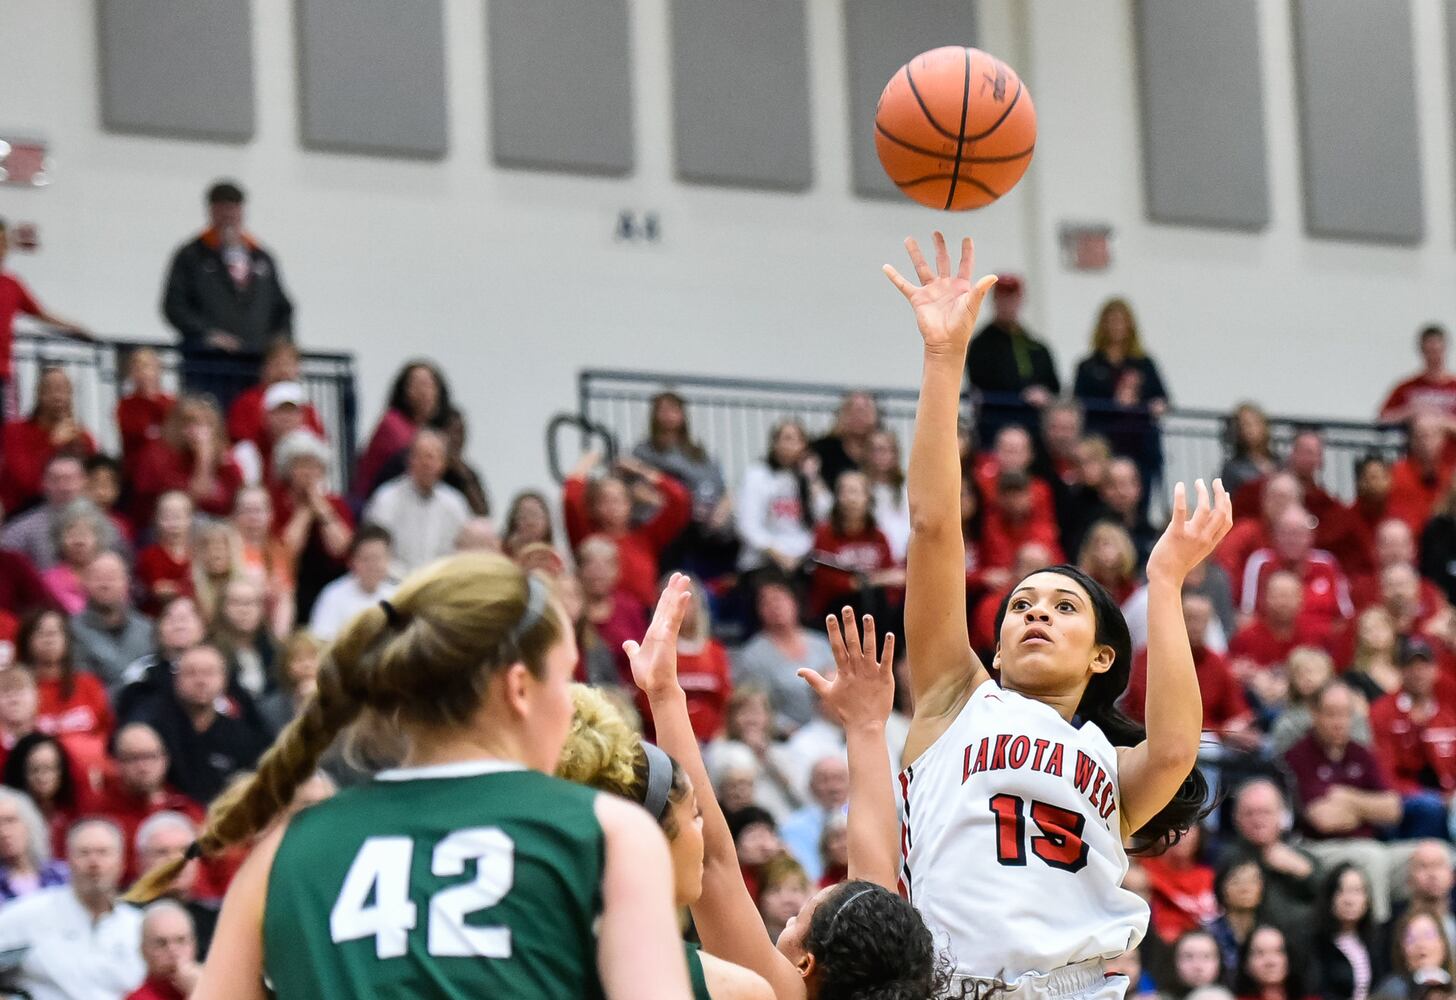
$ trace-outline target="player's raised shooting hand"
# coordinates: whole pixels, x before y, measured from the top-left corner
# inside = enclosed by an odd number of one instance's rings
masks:
[[[956,271],[951,271],[949,255],[944,236],[938,231],[933,234],[937,266],[932,270],[915,239],[907,238],[905,244],[920,285],[915,285],[887,263],[882,270],[912,305],[927,352],[964,354],[971,338],[982,301],[996,281],[995,275],[986,275],[973,282],[974,246],[970,237],[962,239],[960,263]]]
[[[1195,484],[1198,496],[1197,506],[1190,517],[1188,512],[1186,486],[1181,482],[1175,485],[1172,517],[1168,526],[1149,557],[1147,572],[1150,580],[1160,576],[1180,585],[1188,572],[1210,555],[1231,527],[1233,518],[1231,499],[1218,478],[1214,480],[1214,493],[1212,501],[1203,480],[1199,479]]]

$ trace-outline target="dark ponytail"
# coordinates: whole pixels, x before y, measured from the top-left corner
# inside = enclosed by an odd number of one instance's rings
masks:
[[[1095,615],[1095,643],[1113,648],[1115,658],[1107,671],[1093,674],[1077,708],[1076,715],[1083,723],[1094,723],[1114,747],[1135,747],[1147,738],[1146,730],[1115,706],[1126,690],[1132,667],[1132,644],[1127,622],[1115,600],[1103,586],[1075,566],[1060,564],[1036,571],[1062,575],[1078,583],[1089,595]],[[1208,785],[1201,771],[1195,765],[1168,804],[1132,835],[1128,853],[1138,855],[1157,855],[1178,842],[1187,830],[1198,823],[1211,809]],[[998,637],[1009,605],[1012,588],[998,607],[994,629]]]
[[[951,967],[948,959],[936,950],[932,934],[917,911],[902,897],[868,881],[856,880],[843,883],[821,901],[811,919],[803,946],[815,959],[819,985],[817,1000],[927,1000],[944,996],[949,988]]]

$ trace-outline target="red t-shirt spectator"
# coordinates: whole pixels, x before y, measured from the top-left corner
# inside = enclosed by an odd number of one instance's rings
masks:
[[[624,642],[629,639],[640,642],[648,627],[648,617],[645,605],[640,602],[629,592],[619,588],[613,596],[613,603],[610,613],[605,620],[590,622],[603,644],[611,651],[623,687],[631,691],[634,687],[629,660],[622,647]]]
[[[355,495],[362,501],[368,497],[379,483],[376,481],[388,463],[411,444],[419,429],[403,412],[389,408],[381,419],[364,452],[358,460],[354,482]]]
[[[1178,865],[1164,855],[1139,859],[1149,878],[1151,893],[1150,909],[1152,930],[1165,942],[1171,942],[1184,932],[1198,928],[1218,916],[1218,904],[1214,890],[1215,871],[1205,864]]]
[[[663,497],[662,505],[649,521],[611,538],[617,544],[620,572],[620,586],[629,592],[645,607],[654,607],[658,596],[659,552],[682,532],[690,520],[692,508],[690,496],[675,478],[663,475],[653,484]],[[577,477],[566,480],[563,502],[565,525],[573,551],[586,537],[599,531],[591,516],[587,501],[587,485],[584,478]]]
[[[230,439],[235,442],[247,440],[252,441],[265,450],[266,438],[265,415],[263,407],[264,394],[269,386],[259,384],[246,390],[236,397],[227,414],[227,428]],[[304,403],[301,409],[303,417],[303,426],[326,440],[326,433],[318,412],[311,403]]]
[[[1456,712],[1437,703],[1431,716],[1421,723],[1412,716],[1413,698],[1402,690],[1379,699],[1370,708],[1372,745],[1394,788],[1405,796],[1428,790],[1437,790],[1448,793],[1456,790]]]
[[[147,444],[160,438],[163,425],[175,404],[175,397],[164,394],[150,397],[137,395],[126,396],[117,403],[116,418],[120,433],[123,467],[129,474],[133,473],[137,459]]]
[[[1245,566],[1252,553],[1272,545],[1272,539],[1265,523],[1260,516],[1250,516],[1237,519],[1215,552],[1215,557],[1225,569],[1231,581],[1237,582],[1242,579]]]
[[[127,996],[124,1000],[186,1000],[186,996],[169,980],[149,976],[137,989]]]
[[[1055,523],[1056,516],[1054,499],[1050,486],[1042,477],[1028,473],[1030,485],[1032,520]],[[985,502],[988,512],[996,510],[996,498],[998,494],[998,480],[1001,470],[999,464],[993,456],[987,455],[976,466],[974,473],[977,485]]]
[[[1260,667],[1267,667],[1284,662],[1295,647],[1310,646],[1328,650],[1332,640],[1329,626],[1301,614],[1290,629],[1277,628],[1262,618],[1257,618],[1237,631],[1229,643],[1228,656],[1230,660],[1248,659]]]
[[[1340,761],[1333,760],[1311,732],[1288,750],[1284,757],[1285,764],[1294,779],[1302,832],[1311,839],[1329,839],[1303,819],[1304,808],[1325,796],[1334,785],[1342,785],[1366,792],[1390,792],[1392,788],[1381,764],[1370,750],[1358,743],[1349,742]],[[1376,831],[1368,824],[1340,834],[1337,838],[1374,839]]]
[[[841,569],[815,564],[811,576],[809,608],[815,616],[837,609],[834,605],[859,593],[858,573],[868,575],[896,566],[887,538],[877,527],[852,536],[839,534],[826,522],[815,529],[813,556],[846,568]]]
[[[1242,686],[1235,677],[1227,660],[1218,652],[1205,648],[1193,650],[1195,667],[1203,705],[1203,731],[1221,733],[1232,723],[1246,721],[1251,714]],[[1145,649],[1138,652],[1134,660],[1125,696],[1124,710],[1128,716],[1139,722],[1145,718],[1148,655]]]
[[[72,690],[67,697],[60,679],[36,679],[37,695],[36,727],[38,731],[56,736],[65,746],[78,770],[88,775],[104,771],[107,764],[106,747],[114,722],[112,711],[104,686],[94,675],[78,671],[73,674]]]
[[[1315,549],[1298,565],[1288,565],[1273,548],[1263,548],[1249,557],[1240,586],[1240,607],[1243,612],[1251,614],[1261,606],[1265,582],[1272,573],[1283,570],[1295,573],[1303,580],[1302,614],[1310,618],[1328,621],[1348,619],[1354,616],[1354,606],[1350,596],[1349,585],[1338,563],[1327,551]]]
[[[998,512],[988,510],[983,524],[982,541],[980,551],[982,567],[1010,569],[1014,565],[1016,552],[1024,545],[1029,543],[1040,544],[1048,549],[1054,563],[1063,561],[1059,532],[1054,521],[1047,522],[1031,518],[1018,524],[1012,524],[1005,521]]]
[[[192,496],[197,511],[223,518],[231,514],[236,494],[242,485],[242,473],[230,456],[221,460],[215,473],[213,490],[206,496],[194,496],[190,488],[196,462],[193,455],[173,448],[164,440],[159,439],[149,443],[138,456],[132,484],[134,495],[132,519],[137,526],[151,524],[157,498],[168,491],[179,490]]]
[[[688,652],[678,647],[678,677],[686,698],[688,712],[693,731],[699,742],[706,743],[721,733],[725,720],[727,704],[732,692],[731,666],[727,651],[716,640],[708,639],[697,652]],[[637,704],[644,723],[645,734],[649,740],[655,739],[655,727],[645,695],[638,691]]]
[[[65,454],[84,459],[94,455],[97,449],[94,439],[85,429],[78,429],[69,442],[58,445],[52,441],[52,430],[30,419],[7,422],[4,428],[3,452],[4,458],[3,469],[0,473],[0,499],[7,516],[33,504],[41,498],[45,467],[55,455]]]
[[[18,314],[39,315],[42,311],[24,284],[11,275],[0,273],[0,380],[8,381],[12,378],[13,330],[14,317]]]
[[[193,586],[190,552],[180,556],[175,555],[159,544],[153,544],[143,549],[137,559],[137,578],[147,594],[149,607],[154,609],[166,598],[175,594],[193,596]],[[170,587],[162,586],[169,583]]]
[[[129,882],[139,875],[134,847],[135,833],[142,823],[157,812],[168,811],[182,812],[199,825],[205,816],[205,810],[190,798],[170,789],[164,789],[151,799],[138,797],[123,786],[115,776],[108,776],[87,807],[87,813],[103,816],[113,822],[122,830],[126,856],[124,882]]]
[[[18,616],[37,610],[60,610],[44,581],[27,558],[21,553],[6,549],[0,549],[0,608]]]
[[[1395,462],[1391,469],[1391,489],[1386,516],[1402,519],[1410,526],[1413,536],[1419,539],[1436,503],[1444,493],[1452,472],[1451,465],[1443,461],[1436,469],[1425,469],[1408,457]]]
[[[1352,579],[1350,585],[1350,594],[1357,614],[1382,602],[1380,576],[1380,572],[1373,572]],[[1416,617],[1418,621],[1424,622],[1439,611],[1447,600],[1442,590],[1426,578],[1422,577],[1419,582],[1420,600]]]
[[[1436,377],[1423,372],[1396,385],[1379,409],[1381,417],[1390,412],[1412,407],[1437,411],[1452,416],[1456,416],[1456,375],[1443,372]]]

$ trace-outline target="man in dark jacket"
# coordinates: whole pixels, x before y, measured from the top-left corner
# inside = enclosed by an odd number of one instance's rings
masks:
[[[1014,422],[1035,431],[1039,409],[1060,393],[1060,384],[1051,350],[1023,327],[1019,319],[1023,298],[1022,281],[1017,275],[1001,275],[993,292],[994,319],[975,335],[969,344],[967,366],[971,385],[988,397],[981,404],[978,420],[980,442],[990,442],[1001,427]]]
[[[291,339],[292,305],[283,289],[278,269],[271,255],[244,229],[244,193],[236,184],[226,181],[215,184],[208,192],[209,227],[177,251],[170,267],[162,307],[167,321],[178,330],[183,361],[183,380],[188,389],[214,393],[225,410],[233,396],[257,380],[258,360],[270,343],[279,338]]]

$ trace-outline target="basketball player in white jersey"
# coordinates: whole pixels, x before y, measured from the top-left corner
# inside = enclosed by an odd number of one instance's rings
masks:
[[[906,241],[919,286],[887,266],[886,273],[911,303],[924,341],[923,377],[909,470],[911,520],[905,626],[915,710],[899,782],[902,813],[903,889],[952,955],[963,988],[979,994],[993,988],[1021,1000],[1122,997],[1126,980],[1105,975],[1104,961],[1137,945],[1147,928],[1148,906],[1120,885],[1128,867],[1126,848],[1147,850],[1172,841],[1197,820],[1207,787],[1195,767],[1202,723],[1201,697],[1180,607],[1184,575],[1211,553],[1231,524],[1231,501],[1217,480],[1212,503],[1201,479],[1191,519],[1182,483],[1175,488],[1173,520],[1148,560],[1149,622],[1146,734],[1113,707],[1129,677],[1131,654],[1127,625],[1106,590],[1071,566],[1050,567],[1016,582],[997,616],[996,683],[971,650],[966,625],[957,425],[960,386],[977,312],[994,276],[972,283],[973,247],[966,238],[958,270],[952,272],[944,237],[935,233],[936,269],[932,270],[914,240]]]

